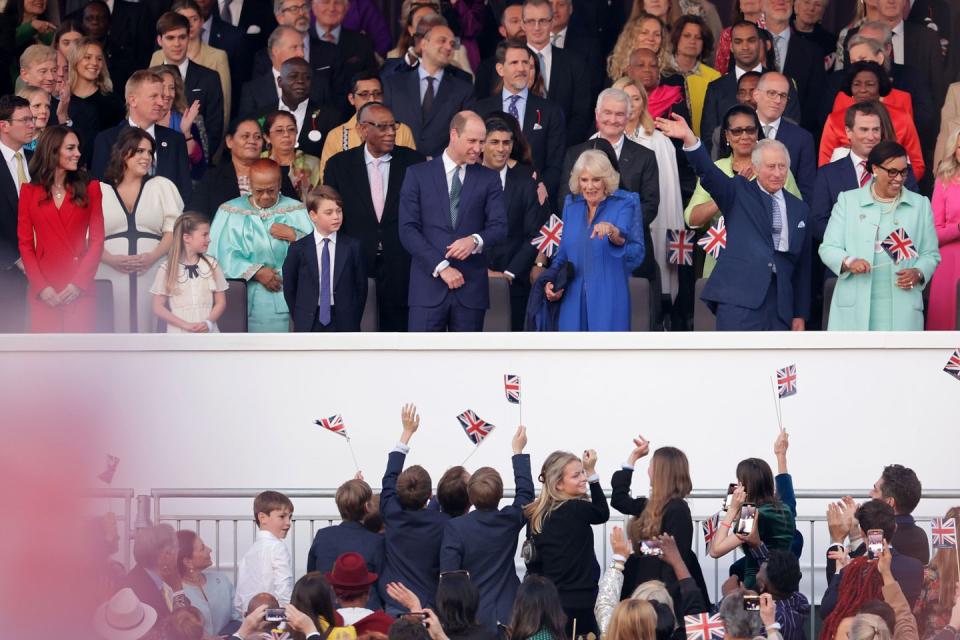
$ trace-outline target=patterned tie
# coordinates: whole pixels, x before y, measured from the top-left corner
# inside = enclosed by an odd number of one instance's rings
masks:
[[[519,122],[520,120],[519,112],[517,107],[517,103],[521,96],[517,95],[513,95],[508,98],[509,102],[508,113],[513,117]]]
[[[372,199],[375,211],[378,221],[381,221],[384,207],[384,194],[382,176],[379,168],[382,160],[378,158],[374,158],[372,163],[368,164],[368,175]]]
[[[782,214],[777,199],[771,195],[772,213],[772,237],[775,250],[779,250],[780,240],[783,225]]]
[[[539,63],[540,73],[543,78],[544,82],[544,89],[548,91],[549,85],[549,77],[547,71],[545,60],[544,56],[542,52],[537,53]]]
[[[432,110],[435,97],[435,93],[434,86],[435,78],[431,76],[426,76],[426,80],[428,84],[422,102],[422,116],[423,120],[426,120]]]
[[[331,314],[330,262],[329,238],[324,238],[321,256],[320,293],[318,311],[318,319],[321,325],[327,326],[330,322]]]
[[[860,187],[864,187],[869,181],[871,177],[870,173],[866,170],[866,160],[861,160],[858,166],[861,168],[861,175],[859,181]]]
[[[782,71],[783,65],[780,48],[780,43],[782,42],[783,36],[782,35],[774,36],[774,43],[775,63],[778,71]]]
[[[454,230],[457,226],[459,215],[459,211],[460,197],[462,189],[462,183],[459,175],[460,167],[458,164],[454,171],[451,183],[450,196],[450,202],[451,220]]]
[[[323,40],[332,44],[336,44],[336,40],[334,35],[331,31],[327,31],[322,37]]]
[[[230,4],[232,0],[224,0],[223,4],[220,11],[220,16],[222,20],[228,24],[233,24],[232,15],[231,11]]]
[[[13,155],[17,162],[17,179],[18,183],[17,187],[18,193],[23,184],[29,181],[26,174],[23,155],[21,151],[18,151]]]

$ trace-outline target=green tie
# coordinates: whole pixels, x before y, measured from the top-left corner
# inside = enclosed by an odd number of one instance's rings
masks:
[[[455,169],[451,183],[450,195],[450,202],[451,220],[454,230],[457,226],[459,215],[459,207],[462,184],[459,175],[460,166],[458,164]]]

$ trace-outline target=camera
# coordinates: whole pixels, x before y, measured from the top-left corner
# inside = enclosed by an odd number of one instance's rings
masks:
[[[744,610],[749,611],[760,611],[760,595],[750,595],[746,594],[743,596],[744,606]]]
[[[742,505],[739,516],[734,528],[734,533],[746,536],[750,535],[754,528],[757,510],[755,504],[746,503]]]
[[[641,541],[640,551],[643,556],[662,556],[661,542],[657,539],[652,539],[650,540],[645,540]]]
[[[280,608],[274,609],[267,609],[265,612],[265,620],[268,622],[282,622],[286,621],[286,614],[284,609]]]
[[[867,556],[869,561],[877,561],[882,554],[883,550],[883,530],[877,529],[872,529],[867,532],[867,542],[866,546],[867,550]]]

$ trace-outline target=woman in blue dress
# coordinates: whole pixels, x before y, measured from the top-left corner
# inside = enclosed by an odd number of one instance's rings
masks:
[[[564,228],[559,250],[550,268],[554,275],[571,264],[573,275],[565,289],[553,290],[553,277],[549,277],[544,289],[547,301],[561,301],[557,328],[562,331],[628,331],[630,327],[630,307],[627,259],[643,261],[643,236],[632,232],[635,219],[639,218],[639,195],[618,189],[619,177],[605,153],[597,150],[587,150],[582,153],[574,165],[569,184],[571,193],[565,200],[563,214]]]

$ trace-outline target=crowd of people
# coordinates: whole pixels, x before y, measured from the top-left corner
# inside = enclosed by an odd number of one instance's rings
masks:
[[[728,16],[708,0],[404,0],[393,30],[376,0],[5,0],[0,15],[0,190],[0,332],[86,332],[98,329],[98,291],[109,291],[114,332],[217,332],[230,280],[246,280],[248,332],[359,331],[368,297],[376,299],[374,327],[381,331],[482,331],[493,279],[507,281],[511,330],[612,331],[632,328],[631,278],[646,279],[651,330],[689,330],[698,286],[719,330],[953,330],[957,327],[960,233],[960,9],[947,0],[859,0],[849,23],[836,35],[822,24],[829,0],[735,0]]]
[[[535,484],[524,426],[518,427],[511,441],[515,498],[504,500],[504,479],[495,467],[449,467],[435,484],[424,466],[404,464],[421,423],[414,405],[403,406],[399,441],[388,455],[380,493],[376,495],[360,473],[337,488],[335,499],[341,522],[317,530],[306,557],[306,574],[295,576],[287,536],[293,526],[294,504],[281,492],[265,490],[254,498],[255,542],[238,558],[235,586],[230,576],[213,568],[211,550],[197,532],[161,524],[139,528],[134,535],[134,567],[124,574],[109,557],[116,549],[116,532],[100,549],[94,625],[100,640],[318,639],[557,640],[604,637],[613,640],[663,640],[695,637],[699,623],[719,625],[724,633],[701,638],[804,640],[817,615],[820,640],[957,640],[960,636],[960,586],[956,545],[933,545],[911,514],[921,500],[922,483],[912,469],[894,463],[883,468],[863,504],[848,496],[827,504],[828,538],[807,551],[823,558],[827,588],[817,604],[801,591],[800,557],[807,542],[797,528],[796,499],[788,463],[789,434],[781,430],[773,445],[777,473],[761,457],[740,460],[721,510],[712,518],[702,556],[696,554],[698,529],[687,501],[692,489],[688,458],[682,450],[668,445],[654,449],[641,435],[634,439],[612,480],[609,504],[599,475],[597,452],[554,451],[545,457]],[[713,603],[700,563],[740,551]],[[611,527],[609,565],[601,567],[595,552],[594,527],[610,520],[611,508],[627,517],[625,527]],[[635,472],[645,476],[641,498],[632,493]],[[521,580],[515,559],[520,546],[526,569]],[[956,522],[960,506],[944,514]]]

